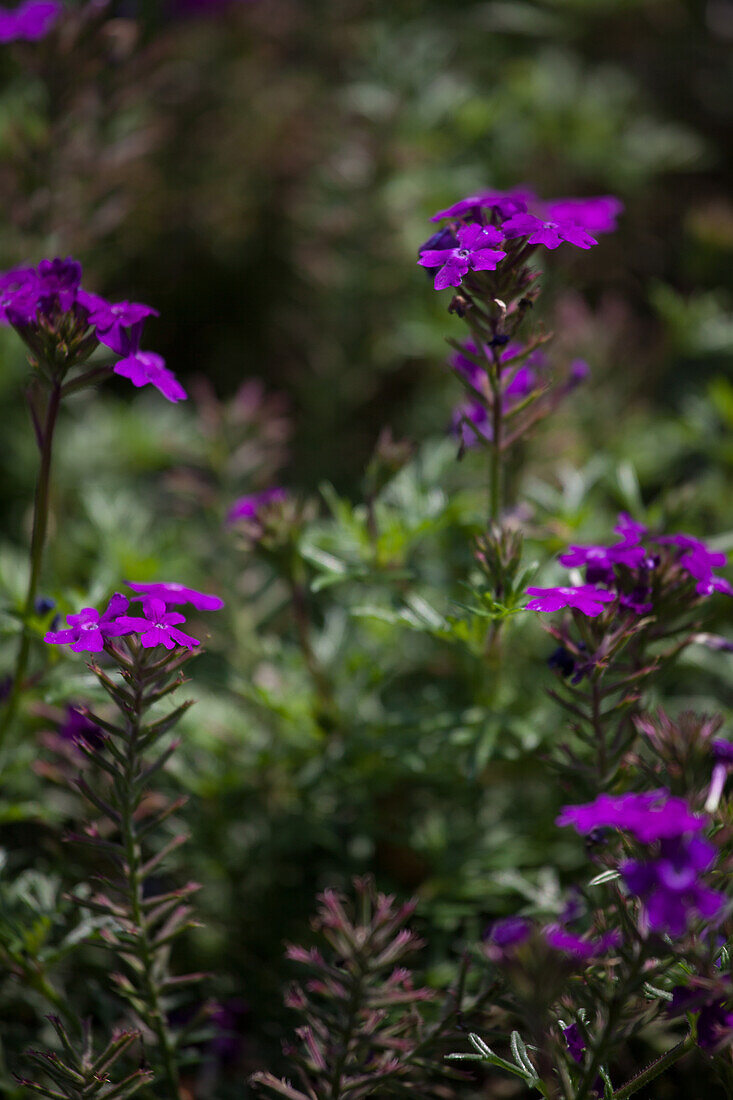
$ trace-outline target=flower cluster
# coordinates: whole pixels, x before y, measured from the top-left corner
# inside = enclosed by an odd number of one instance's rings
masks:
[[[42,365],[46,365],[56,376],[63,377],[67,370],[83,362],[102,344],[118,357],[112,368],[113,372],[129,379],[137,388],[151,383],[168,401],[175,402],[186,398],[186,392],[160,355],[140,348],[145,318],[158,315],[156,310],[144,304],[124,301],[114,304],[81,288],[82,267],[70,257],[65,259],[42,260],[37,267],[21,267],[12,269],[0,276],[0,323],[12,324]]]
[[[726,564],[726,554],[709,549],[702,541],[685,534],[653,536],[643,524],[622,513],[614,530],[621,537],[613,544],[571,545],[558,559],[567,569],[584,569],[586,584],[539,589],[530,587],[527,594],[534,597],[525,607],[530,610],[552,612],[566,607],[575,609],[588,616],[597,616],[603,609],[602,604],[615,600],[614,613],[619,609],[642,615],[657,613],[660,602],[674,595],[688,594],[689,602],[718,592],[733,596],[733,585],[713,571]]]
[[[537,926],[527,918],[514,916],[495,921],[485,936],[486,952],[489,958],[498,963],[510,961],[520,947],[538,935],[546,946],[563,956],[578,963],[586,963],[606,956],[621,944],[621,936],[616,930],[604,933],[596,938],[588,934],[579,934],[569,929],[564,921],[551,923],[543,927]]]
[[[671,797],[666,790],[611,796],[602,794],[593,803],[564,807],[557,821],[560,826],[571,825],[582,835],[588,835],[600,829],[617,829],[633,837],[643,848],[643,858],[626,859],[618,868],[627,890],[641,900],[640,930],[643,934],[648,930],[678,936],[684,934],[695,920],[702,918],[709,921],[719,916],[725,897],[704,884],[700,877],[713,866],[717,852],[714,846],[696,835],[707,827],[707,817],[692,813],[684,799]]]
[[[132,601],[142,602],[143,615],[128,615],[130,600],[117,592],[102,613],[92,607],[83,608],[79,613],[67,616],[67,627],[61,630],[47,632],[44,639],[48,644],[68,644],[74,652],[102,653],[109,638],[138,634],[141,646],[146,649],[161,645],[170,650],[177,646],[193,649],[199,645],[199,641],[178,628],[185,622],[185,615],[167,610],[167,604],[190,603],[198,609],[216,610],[223,606],[223,602],[217,597],[179,584],[130,582],[128,586],[139,594]]]
[[[62,11],[62,3],[58,0],[26,0],[14,9],[0,8],[0,43],[8,43],[14,41],[36,41],[44,37],[56,23]]]
[[[520,250],[527,255],[538,246],[554,249],[565,242],[586,250],[598,243],[594,235],[610,232],[616,228],[616,218],[623,208],[621,202],[613,196],[602,196],[583,199],[572,198],[543,201],[526,188],[508,191],[485,191],[468,197],[435,214],[432,221],[451,220],[451,224],[431,237],[420,249],[419,265],[438,270],[434,279],[435,290],[449,286],[458,287],[470,272],[493,271],[505,260],[513,262]]]

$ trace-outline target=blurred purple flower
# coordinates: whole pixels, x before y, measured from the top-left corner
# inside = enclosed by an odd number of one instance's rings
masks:
[[[68,741],[75,745],[88,745],[94,749],[99,749],[103,745],[106,735],[100,727],[89,719],[77,705],[67,703],[64,719],[57,728],[57,733],[63,740]]]
[[[470,400],[454,408],[452,416],[452,431],[461,441],[464,448],[471,448],[477,446],[482,438],[488,441],[492,439],[492,430],[487,409],[479,400]]]
[[[116,363],[113,369],[114,373],[127,378],[138,388],[148,384],[152,385],[168,400],[174,403],[187,397],[187,393],[175,376],[165,365],[165,360],[157,353],[145,351],[137,351]]]
[[[597,588],[593,585],[586,584],[578,586],[559,586],[546,588],[532,587],[528,588],[526,594],[535,597],[525,606],[525,610],[533,610],[545,613],[551,613],[566,607],[575,609],[590,617],[594,617],[603,611],[603,604],[615,599],[614,594],[606,590]]]
[[[51,30],[61,13],[63,5],[59,0],[27,0],[14,9],[0,9],[0,44],[18,40],[36,41],[43,37]]]
[[[609,827],[629,832],[646,845],[655,841],[672,839],[703,830],[707,825],[707,817],[692,813],[684,799],[670,796],[666,790],[661,789],[656,791],[618,795],[601,794],[591,803],[563,807],[556,821],[559,826],[573,825],[580,835],[588,835],[596,829]]]
[[[702,839],[677,836],[662,839],[659,858],[650,861],[628,860],[619,869],[626,887],[642,900],[644,911],[644,922],[653,931],[675,935],[683,935],[692,919],[701,917],[709,920],[717,916],[723,906],[724,896],[699,883],[699,876],[711,868],[717,854],[715,847]]]
[[[476,193],[461,200],[432,216],[431,221],[435,222],[447,218],[456,218],[469,214],[478,214],[482,208],[496,207],[502,217],[509,217],[514,214],[526,211],[528,204],[536,199],[534,193],[526,189],[519,188],[507,191],[488,190]]]
[[[167,611],[163,600],[155,598],[146,598],[143,603],[143,616],[121,616],[117,621],[118,625],[124,628],[125,633],[140,632],[140,640],[143,648],[150,648],[161,645],[170,650],[176,645],[192,649],[201,644],[195,638],[177,629],[178,625],[185,622],[185,616],[179,613]]]
[[[557,923],[544,929],[544,936],[549,946],[558,951],[572,956],[580,960],[589,961],[607,954],[619,946],[621,942],[621,934],[616,931],[609,932],[595,941],[588,938],[576,935]]]
[[[562,1028],[563,1033],[570,1055],[576,1063],[581,1064],[583,1060],[583,1055],[586,1049],[585,1041],[577,1024],[573,1023],[567,1027]]]
[[[733,1039],[733,1014],[727,1010],[724,998],[729,998],[730,990],[727,984],[720,983],[709,989],[695,989],[677,986],[672,991],[672,1000],[668,1006],[668,1012],[672,1016],[698,1012],[696,1027],[697,1042],[700,1047],[712,1053]]]
[[[460,227],[457,231],[458,247],[438,250],[425,250],[421,254],[417,264],[430,268],[440,267],[435,277],[434,284],[436,290],[444,289],[448,286],[459,286],[463,277],[470,271],[495,270],[498,263],[506,257],[506,252],[493,248],[502,242],[502,234],[492,226],[483,227],[475,224]]]
[[[647,527],[643,524],[634,520],[626,511],[619,514],[617,523],[613,530],[622,536],[624,543],[635,545],[640,541],[642,537],[648,533]]]
[[[607,195],[587,198],[567,198],[548,201],[546,208],[548,217],[551,221],[575,223],[591,234],[614,232],[617,227],[616,218],[624,209],[623,203],[615,196]]]
[[[218,610],[224,606],[224,601],[217,596],[204,593],[175,582],[128,582],[127,586],[136,592],[144,596],[156,598],[172,605],[189,603],[199,610]]]
[[[123,594],[116,593],[111,599],[106,609],[101,615],[97,609],[89,607],[76,614],[67,616],[67,628],[46,633],[43,640],[50,644],[69,644],[73,652],[88,652],[95,653],[103,651],[106,638],[121,636],[128,632],[116,617],[128,608],[129,602]]]
[[[530,245],[541,245],[553,250],[565,241],[583,249],[587,249],[598,243],[587,231],[577,224],[570,221],[546,221],[527,213],[518,213],[502,224],[502,231],[507,239],[526,236]]]
[[[242,497],[235,501],[228,513],[228,522],[232,523],[242,519],[256,522],[262,509],[272,504],[284,502],[288,496],[287,490],[280,487],[274,487]]]

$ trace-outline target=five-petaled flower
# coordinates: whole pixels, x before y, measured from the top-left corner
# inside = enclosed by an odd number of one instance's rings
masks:
[[[587,249],[596,244],[596,239],[589,232],[576,222],[570,221],[547,221],[528,213],[518,213],[503,223],[502,230],[506,238],[527,237],[529,245],[542,245],[549,249],[554,249],[564,242],[572,244],[583,249]]]
[[[67,616],[67,628],[46,633],[44,640],[50,644],[69,644],[72,651],[96,653],[101,652],[108,637],[119,637],[129,632],[118,617],[128,608],[129,602],[124,595],[116,593],[111,599],[106,609],[102,614],[96,609],[91,607],[83,608],[79,613]]]
[[[185,622],[185,616],[179,613],[167,611],[163,600],[152,597],[143,601],[143,616],[121,616],[118,620],[118,625],[124,628],[125,633],[139,633],[141,645],[148,649],[162,644],[166,649],[171,649],[178,645],[191,649],[196,647],[200,644],[198,640],[178,629],[178,625]]]
[[[602,613],[604,604],[615,599],[614,593],[598,588],[591,584],[576,586],[560,586],[544,588],[536,587],[529,587],[526,594],[535,597],[525,605],[525,609],[549,613],[565,608],[577,610],[589,617],[594,617]]]
[[[198,610],[218,610],[224,606],[224,601],[212,594],[208,594],[175,582],[128,582],[127,586],[140,595],[156,598],[172,605],[189,603]]]
[[[631,833],[642,843],[650,844],[658,840],[675,838],[703,830],[707,824],[707,817],[692,813],[684,799],[670,796],[668,791],[661,789],[656,791],[615,795],[601,794],[592,803],[564,806],[556,822],[560,826],[572,825],[580,835],[587,835],[600,828],[614,828]]]
[[[116,363],[113,369],[114,373],[129,379],[136,388],[149,384],[153,385],[166,399],[174,403],[187,397],[186,391],[172,372],[165,365],[165,360],[157,353],[145,351],[137,351]]]
[[[505,258],[506,252],[494,247],[502,243],[502,235],[495,227],[473,224],[460,227],[457,231],[458,246],[453,248],[433,250],[429,249],[422,252],[417,262],[422,266],[429,268],[439,267],[434,282],[435,289],[442,289],[449,286],[459,286],[463,277],[471,270],[480,271],[494,271],[501,260]]]

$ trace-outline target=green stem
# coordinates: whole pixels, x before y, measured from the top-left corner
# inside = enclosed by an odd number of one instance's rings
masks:
[[[174,1053],[163,1010],[156,972],[156,953],[148,935],[146,918],[143,909],[143,891],[144,881],[141,871],[143,860],[135,818],[140,802],[140,790],[135,781],[140,771],[141,760],[138,745],[141,728],[141,718],[144,705],[141,679],[138,675],[133,714],[127,721],[127,749],[124,770],[124,792],[120,802],[121,830],[125,853],[124,873],[126,877],[131,916],[136,936],[136,955],[141,965],[141,997],[147,1009],[145,1021],[156,1036],[161,1062],[163,1090],[157,1095],[164,1096],[169,1100],[180,1100],[179,1076]],[[135,672],[140,672],[144,658],[138,653],[135,663]]]
[[[502,447],[503,405],[501,388],[500,367],[499,356],[494,356],[494,368],[490,375],[493,399],[492,412],[492,437],[490,453],[489,504],[489,526],[496,524],[500,515],[502,504]]]
[[[33,613],[40,580],[48,521],[50,480],[53,440],[62,394],[61,382],[54,381],[49,395],[41,441],[41,460],[36,487],[30,555],[30,572],[23,614],[23,627],[14,671],[12,689],[0,725],[0,750],[3,745],[8,731],[14,719],[24,684],[30,651],[31,637],[27,627],[28,621]]]
[[[695,1047],[695,1041],[691,1033],[687,1036],[644,1070],[619,1089],[613,1092],[613,1100],[625,1100],[655,1079],[687,1053]]]

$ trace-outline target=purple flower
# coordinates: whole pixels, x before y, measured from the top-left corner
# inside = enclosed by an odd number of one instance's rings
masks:
[[[0,322],[9,324],[18,323],[28,323],[35,318],[37,310],[37,276],[34,268],[17,267],[0,276]]]
[[[87,295],[84,303],[89,310],[89,323],[96,327],[98,340],[119,355],[130,356],[138,352],[145,318],[159,315],[158,311],[144,304],[131,302],[109,303],[105,299],[92,295]]]
[[[608,195],[586,198],[567,198],[548,201],[546,208],[548,217],[552,221],[564,223],[573,223],[580,226],[591,234],[612,232],[617,228],[616,218],[624,209],[622,201],[613,196]]]
[[[184,615],[174,612],[167,612],[163,600],[155,598],[144,599],[143,606],[144,617],[132,616],[121,616],[118,620],[118,625],[124,628],[125,633],[140,632],[140,640],[144,649],[162,645],[169,650],[178,645],[191,649],[196,647],[201,643],[193,637],[177,629],[178,625],[186,621]]]
[[[62,10],[62,4],[57,0],[27,0],[14,10],[0,9],[0,44],[18,40],[35,41],[45,36],[57,20]]]
[[[646,845],[658,840],[667,840],[681,837],[685,834],[699,832],[707,826],[707,818],[692,813],[684,799],[670,796],[664,789],[658,791],[611,796],[603,793],[592,803],[564,807],[556,820],[558,826],[572,825],[582,835],[588,835],[596,829],[609,827],[629,832]]]
[[[614,566],[619,565],[632,569],[640,566],[645,558],[646,552],[642,546],[631,546],[625,542],[608,547],[600,545],[571,545],[559,558],[560,563],[569,568],[587,568],[587,581],[593,583],[600,581],[606,584],[613,580]]]
[[[525,609],[548,613],[556,611],[566,607],[575,609],[590,617],[594,617],[603,611],[603,604],[615,599],[614,594],[604,589],[599,589],[592,585],[587,584],[578,586],[559,586],[547,588],[529,587],[525,594],[536,597],[525,605]]]
[[[497,265],[506,255],[505,251],[496,250],[493,246],[502,243],[502,234],[492,226],[483,227],[475,224],[460,227],[457,231],[458,247],[438,250],[425,250],[420,256],[418,264],[430,268],[440,267],[434,281],[435,289],[439,290],[449,286],[459,286],[463,277],[471,270],[495,270]]]
[[[543,245],[549,249],[556,249],[562,242],[567,242],[586,250],[598,242],[587,231],[577,224],[570,221],[546,221],[527,213],[518,213],[502,224],[502,231],[507,239],[526,236],[530,245]]]
[[[77,614],[67,616],[68,627],[59,631],[52,631],[45,634],[44,641],[50,644],[69,644],[73,651],[97,653],[103,651],[106,638],[120,636],[129,632],[120,625],[121,621],[115,618],[128,608],[129,602],[124,595],[116,593],[111,599],[106,609],[101,616],[97,609],[91,607],[85,608]]]
[[[283,502],[289,497],[286,489],[279,487],[274,487],[239,498],[231,507],[228,514],[228,522],[232,523],[242,519],[256,522],[262,509],[274,504]]]
[[[67,704],[64,721],[58,726],[57,732],[62,739],[70,742],[76,746],[88,745],[91,749],[99,749],[104,742],[106,735],[102,729],[88,718],[79,707],[72,704]]]
[[[725,897],[698,882],[699,876],[712,866],[717,852],[714,846],[699,838],[686,838],[678,835],[661,840],[659,858],[648,861],[628,860],[619,867],[624,882],[630,892],[638,896],[643,903],[643,923],[652,930],[673,935],[681,935],[685,933],[691,920],[697,917],[711,919],[718,916]]]
[[[727,763],[733,765],[733,743],[725,739],[715,739],[712,743],[712,752],[715,760]]]
[[[176,378],[173,372],[166,368],[164,359],[155,352],[137,351],[116,363],[113,369],[114,373],[129,379],[135,387],[141,387],[147,384],[152,384],[165,398],[174,403],[187,397],[186,391]]]
[[[513,954],[513,949],[521,945],[529,939],[533,930],[532,923],[524,917],[512,916],[495,921],[486,931],[483,936],[488,956],[495,962],[502,962]]]
[[[577,1024],[573,1023],[567,1027],[562,1028],[563,1033],[570,1055],[576,1063],[582,1064],[583,1060],[583,1055],[586,1049],[585,1041]]]
[[[634,520],[626,511],[619,514],[617,523],[613,530],[622,536],[623,542],[627,544],[636,545],[648,532],[647,527],[643,524]]]
[[[488,441],[492,438],[492,431],[488,412],[485,406],[478,400],[472,400],[458,406],[453,410],[452,419],[452,431],[461,441],[464,448],[471,448],[476,446],[482,438]]]
[[[544,931],[545,939],[549,946],[558,951],[570,955],[579,960],[589,961],[607,954],[618,947],[621,942],[621,936],[619,932],[613,931],[606,934],[594,941],[586,937],[579,936],[556,924],[547,927]]]
[[[725,553],[711,550],[700,540],[685,534],[676,534],[669,536],[661,536],[655,539],[657,543],[677,546],[683,551],[679,559],[680,566],[697,581],[696,590],[700,595],[711,595],[716,591],[733,596],[733,586],[724,578],[716,576],[713,572],[714,568],[725,566],[727,559]]]
[[[42,260],[38,265],[36,286],[39,306],[44,313],[49,313],[57,305],[62,312],[68,312],[75,303],[82,276],[82,266],[70,256],[65,259]]]
[[[156,598],[163,601],[167,604],[178,604],[189,603],[198,610],[218,610],[224,606],[224,602],[217,596],[204,593],[175,582],[126,582],[128,587],[144,596]]]
[[[470,214],[478,214],[482,208],[496,207],[502,217],[509,217],[514,214],[526,211],[528,204],[537,198],[531,191],[524,189],[515,189],[510,191],[486,190],[467,197],[432,216],[431,221],[435,222],[447,218],[455,218]]]
[[[41,260],[37,268],[14,268],[0,276],[0,321],[16,325],[26,325],[35,321],[39,310],[48,317],[56,310],[67,313],[75,306],[80,292],[81,265],[70,257]]]
[[[698,1046],[712,1053],[733,1039],[733,1014],[727,1011],[725,1000],[729,997],[730,989],[722,982],[711,988],[701,988],[697,990],[678,986],[673,989],[672,1001],[667,1008],[671,1016],[699,1012],[696,1025],[696,1037]]]

